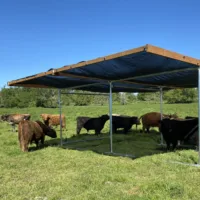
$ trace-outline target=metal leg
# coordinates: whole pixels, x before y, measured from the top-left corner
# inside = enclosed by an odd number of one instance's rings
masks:
[[[163,91],[161,86],[160,89],[160,107],[161,119],[162,121],[163,109]],[[162,133],[160,133],[161,135],[161,145],[163,145],[163,137]]]
[[[200,67],[198,70],[198,155],[199,153],[198,160],[198,164],[200,164],[200,130],[199,126],[200,122]]]
[[[59,106],[60,120],[60,141],[61,147],[63,145],[62,132],[62,114],[61,101],[61,89],[59,89],[58,92],[58,100]]]
[[[113,135],[112,130],[113,132],[112,127],[112,82],[110,82],[110,86],[109,101],[109,110],[110,124],[110,152],[113,153],[113,142],[112,133]]]

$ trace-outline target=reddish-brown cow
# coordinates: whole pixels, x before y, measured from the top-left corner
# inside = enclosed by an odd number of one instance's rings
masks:
[[[140,118],[142,122],[143,127],[142,129],[144,133],[146,128],[147,133],[151,132],[149,131],[150,127],[158,127],[158,128],[160,127],[160,123],[159,122],[161,119],[161,113],[157,112],[149,112],[151,113],[147,113],[141,116]],[[163,120],[165,118],[176,118],[179,117],[175,114],[171,115],[163,114],[162,116]]]
[[[60,125],[60,115],[52,114],[42,114],[40,115],[43,120],[44,123],[48,126],[55,126]],[[65,128],[66,130],[66,119],[64,114],[61,115],[62,124],[62,128]]]

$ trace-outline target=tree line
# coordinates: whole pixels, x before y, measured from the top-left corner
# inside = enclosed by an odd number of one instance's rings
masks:
[[[0,107],[10,108],[15,107],[21,108],[28,107],[45,107],[54,108],[58,107],[58,90],[56,89],[31,88],[13,87],[7,88],[3,87],[0,92]],[[61,101],[62,105],[66,106],[68,105],[81,106],[85,106],[93,104],[98,105],[103,105],[108,104],[109,100],[109,95],[82,95],[87,92],[79,91],[62,89],[60,93],[68,93],[66,94],[62,94]],[[141,93],[137,94],[129,93],[113,93],[113,103],[116,104],[123,104],[121,105],[130,104],[138,101],[159,102],[160,100],[160,95],[159,91],[154,93]],[[174,89],[176,90],[171,90],[163,93],[164,102],[169,103],[191,103],[197,101],[197,89]],[[90,91],[86,93],[91,94]]]

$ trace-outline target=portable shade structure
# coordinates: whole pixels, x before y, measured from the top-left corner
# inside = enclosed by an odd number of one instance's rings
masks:
[[[199,78],[200,74],[199,68],[200,60],[183,55],[150,45],[148,45],[126,51],[87,61],[83,61],[76,64],[64,66],[64,67],[56,69],[52,69],[46,72],[16,80],[8,83],[9,86],[15,86],[49,88],[56,88],[60,89],[64,88],[71,89],[80,89],[82,90],[99,92],[110,93],[110,116],[112,116],[112,92],[153,92],[161,90],[166,90],[174,88],[191,88],[200,86]],[[112,136],[111,138],[111,152],[112,150]],[[110,117],[111,122],[110,123],[112,127],[112,117]],[[199,151],[199,160],[200,158],[200,149]],[[111,131],[110,135],[112,135],[112,128]],[[199,99],[199,106],[200,104],[200,97]],[[199,115],[200,117],[200,110]]]

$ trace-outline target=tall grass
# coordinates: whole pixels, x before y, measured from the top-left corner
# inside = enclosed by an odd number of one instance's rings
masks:
[[[136,131],[134,127],[127,135],[119,134],[115,134],[113,138],[113,148],[115,152],[134,155],[136,158],[110,156],[104,153],[109,151],[109,139],[107,138],[100,140],[69,144],[59,147],[59,129],[56,128],[58,135],[57,139],[46,138],[45,144],[45,148],[36,149],[35,145],[31,145],[30,152],[24,153],[20,151],[18,142],[17,133],[10,132],[11,128],[7,123],[3,122],[0,125],[0,199],[33,200],[37,199],[54,200],[62,199],[63,200],[109,199],[156,199],[160,200],[175,199],[199,199],[200,168],[187,165],[178,164],[172,161],[194,164],[198,162],[198,153],[193,150],[188,150],[180,149],[175,152],[167,152],[158,145],[160,141],[160,136],[156,128],[152,130],[151,134],[140,134],[141,125]],[[76,134],[76,116],[97,116],[108,113],[108,106],[89,106],[87,107],[63,107],[63,112],[67,117],[67,129],[63,133],[64,139],[70,141],[96,138],[92,130],[88,136],[83,128],[79,137]],[[159,104],[155,104],[135,103],[136,104],[122,106],[118,105],[113,105],[113,113],[132,115],[139,116],[147,112],[160,110]],[[176,112],[180,117],[191,116],[197,116],[197,104],[181,104],[171,105],[163,104],[164,113],[172,113]],[[0,108],[1,114],[10,113],[30,113],[33,120],[38,120],[41,113],[59,113],[58,109],[33,108],[19,109],[6,109]],[[109,122],[107,122],[102,132],[102,136],[108,136],[109,126]]]

